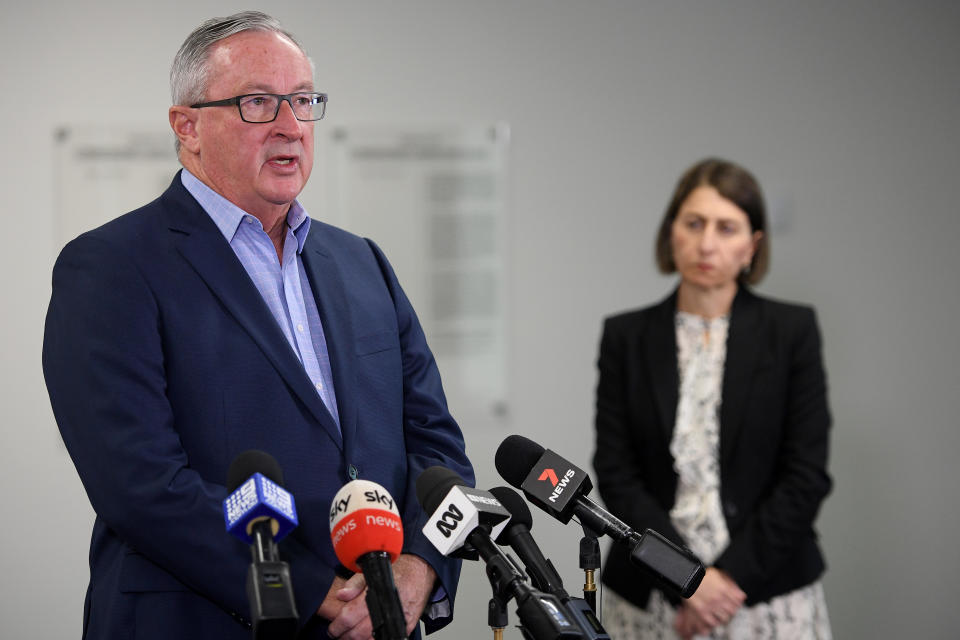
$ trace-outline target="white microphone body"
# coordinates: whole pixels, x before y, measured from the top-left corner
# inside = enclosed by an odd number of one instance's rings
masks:
[[[421,530],[434,547],[444,555],[476,559],[476,552],[472,550],[468,542],[471,533],[480,526],[489,527],[490,538],[496,538],[509,521],[510,514],[489,491],[480,490],[460,485],[451,488]]]
[[[425,470],[417,480],[417,497],[423,507],[432,514],[423,528],[424,535],[443,555],[473,559],[483,559],[495,597],[505,602],[511,599],[515,600],[524,636],[536,640],[554,640],[583,638],[576,624],[567,614],[561,602],[556,596],[534,590],[524,582],[524,577],[512,560],[501,551],[494,541],[510,520],[510,513],[491,492],[468,487],[456,473],[443,467],[436,466]]]

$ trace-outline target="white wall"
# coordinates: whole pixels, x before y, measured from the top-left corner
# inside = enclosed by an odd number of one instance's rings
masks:
[[[956,382],[960,220],[956,208],[960,7],[950,2],[769,3],[765,2],[460,2],[421,0],[414,2],[278,2],[263,6],[301,37],[317,63],[320,88],[331,94],[328,127],[336,123],[509,123],[513,131],[511,229],[512,428],[589,467],[595,355],[601,319],[610,312],[660,299],[672,282],[654,274],[651,252],[653,231],[680,170],[708,153],[728,156],[753,169],[767,189],[779,225],[773,236],[773,267],[760,292],[814,303],[820,312],[835,423],[831,467],[837,487],[822,511],[819,525],[830,568],[824,582],[837,638],[954,637],[960,618],[953,596],[960,591],[955,457],[960,441],[955,414]],[[4,303],[0,397],[6,444],[0,453],[0,481],[8,492],[8,523],[0,534],[0,560],[7,585],[0,603],[0,636],[49,639],[79,636],[91,511],[52,420],[40,369],[40,349],[53,255],[53,129],[57,124],[166,122],[168,62],[186,34],[203,19],[245,8],[222,2],[115,3],[95,0],[5,4],[0,31],[4,91],[0,119],[4,152],[0,158],[8,233],[0,259]],[[438,637],[485,637],[486,581],[479,566],[465,566],[455,625]],[[576,567],[577,533],[536,515],[535,532],[574,592],[583,580]],[[480,432],[464,424],[470,454],[485,488],[503,483],[493,469],[493,452],[508,432]],[[319,174],[303,196],[309,210],[322,218],[323,180]]]

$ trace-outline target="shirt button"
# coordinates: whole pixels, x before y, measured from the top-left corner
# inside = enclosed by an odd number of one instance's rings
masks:
[[[322,382],[318,382],[315,386],[317,390],[321,390],[323,389],[323,385]]]
[[[351,480],[356,480],[358,477],[358,471],[354,465],[350,463],[348,470],[348,475]]]
[[[244,222],[248,224],[252,224],[253,223],[253,219],[249,217],[245,217],[247,218],[244,218]]]
[[[297,325],[297,330],[302,333],[304,330],[302,323]]]

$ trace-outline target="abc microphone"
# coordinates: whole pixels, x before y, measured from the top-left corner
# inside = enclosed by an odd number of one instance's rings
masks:
[[[395,583],[391,564],[401,552],[403,544],[403,528],[399,511],[389,493],[383,486],[371,481],[358,479],[345,484],[334,497],[330,512],[330,529],[334,550],[339,561],[350,570],[363,573],[368,589],[366,599],[375,638],[379,640],[401,640],[406,638],[406,622]]]
[[[696,590],[704,575],[704,567],[694,555],[651,529],[639,533],[589,499],[587,495],[592,488],[592,482],[585,472],[557,454],[522,436],[510,435],[502,442],[496,453],[495,466],[502,477],[511,485],[522,490],[527,499],[564,524],[576,514],[580,523],[594,531],[607,535],[630,550],[632,562],[653,575],[665,586],[685,598],[689,598]]]
[[[473,559],[480,558],[486,563],[487,574],[497,598],[505,602],[513,598],[518,606],[517,613],[526,636],[536,640],[555,640],[583,637],[578,627],[556,596],[532,589],[510,559],[497,546],[493,540],[508,523],[509,513],[490,492],[471,488],[453,471],[441,466],[427,468],[417,479],[416,486],[417,497],[424,510],[432,514],[423,528],[424,535],[442,554]]]
[[[228,532],[251,545],[252,562],[247,574],[246,591],[251,610],[253,637],[259,640],[276,640],[291,639],[296,636],[299,624],[288,563],[279,560],[276,543],[291,531],[298,523],[293,496],[282,487],[283,477],[279,464],[273,457],[263,451],[249,450],[238,455],[228,469],[227,486],[230,492],[223,504],[226,527]]]

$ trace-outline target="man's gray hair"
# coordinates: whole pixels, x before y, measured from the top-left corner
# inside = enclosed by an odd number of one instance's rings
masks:
[[[284,36],[297,46],[309,60],[302,45],[293,35],[283,28],[279,21],[264,13],[256,11],[245,11],[224,18],[220,17],[210,19],[204,22],[187,37],[174,59],[170,74],[171,96],[174,105],[190,105],[204,100],[208,79],[207,63],[210,51],[216,43],[233,35],[246,31],[276,32]],[[311,72],[314,67],[311,60]]]
[[[214,45],[226,38],[245,31],[275,32],[285,37],[295,44],[309,61],[312,76],[314,72],[314,65],[301,44],[291,33],[284,29],[278,20],[264,13],[256,11],[244,11],[230,16],[213,18],[204,22],[187,37],[174,58],[170,73],[171,98],[173,104],[186,106],[204,101],[209,80],[208,73],[208,61],[210,52]],[[179,138],[175,144],[179,153],[180,145]]]

